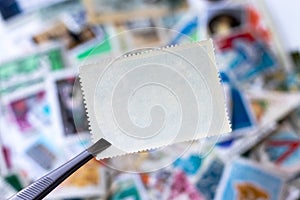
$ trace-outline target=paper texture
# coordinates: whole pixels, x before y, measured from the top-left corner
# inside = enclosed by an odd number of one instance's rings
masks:
[[[80,67],[80,79],[88,115],[90,128],[94,141],[104,137],[113,145],[96,157],[100,159],[161,147],[179,142],[188,141],[215,135],[227,133],[231,131],[226,111],[224,96],[215,64],[212,42],[208,40],[206,41],[162,48],[136,54],[124,56],[105,62]]]

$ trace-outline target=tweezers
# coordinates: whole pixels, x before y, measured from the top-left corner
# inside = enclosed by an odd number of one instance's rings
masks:
[[[64,164],[50,172],[19,192],[12,196],[9,200],[40,200],[46,196],[61,183],[72,174],[76,171],[82,166],[111,145],[109,142],[102,138],[87,149],[82,152]]]

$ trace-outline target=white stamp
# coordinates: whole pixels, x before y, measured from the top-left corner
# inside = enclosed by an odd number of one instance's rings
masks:
[[[216,68],[212,42],[208,39],[207,41],[155,49],[132,55],[122,56],[104,63],[82,66],[80,70],[80,77],[92,135],[95,141],[102,137],[112,143],[112,147],[106,150],[96,158],[100,159],[135,152],[162,147],[170,144],[198,139],[230,132],[231,130],[225,106],[225,99]]]

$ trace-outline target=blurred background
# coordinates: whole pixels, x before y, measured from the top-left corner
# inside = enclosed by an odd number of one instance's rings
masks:
[[[0,145],[0,199],[5,199],[80,152],[91,143],[86,115],[78,79],[78,67],[89,63],[98,62],[113,55],[139,48],[165,46],[213,38],[217,62],[226,98],[226,102],[233,132],[217,138],[207,138],[196,142],[179,158],[168,166],[149,172],[144,171],[150,166],[161,166],[162,162],[182,150],[180,146],[172,146],[160,152],[147,152],[102,161],[92,160],[68,179],[46,198],[51,199],[124,199],[128,200],[159,199],[201,200],[224,199],[251,200],[300,199],[300,38],[299,15],[300,2],[291,0],[101,0],[0,0]],[[118,37],[114,36],[126,30],[134,30]],[[165,29],[147,29],[149,27]]]

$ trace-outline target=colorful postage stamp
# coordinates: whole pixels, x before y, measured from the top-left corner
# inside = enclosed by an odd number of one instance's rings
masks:
[[[50,125],[51,123],[51,115],[50,106],[49,106],[47,97],[45,91],[40,91],[38,92],[10,102],[11,111],[12,111],[15,121],[19,129],[22,133],[24,133],[32,131],[36,131],[40,128],[37,127],[43,126],[45,127]]]
[[[220,181],[221,177],[223,173],[224,168],[224,164],[220,159],[216,158],[212,160],[206,168],[206,169],[202,174],[198,181],[196,182],[196,186],[198,190],[202,193],[206,200],[212,200],[215,198],[215,194]]]
[[[220,57],[222,61],[226,67],[225,67],[231,77],[238,81],[243,82],[253,78],[259,75],[269,69],[276,67],[277,62],[273,54],[269,48],[266,43],[257,39],[253,33],[245,31],[241,31],[224,38],[220,38],[216,40],[216,44],[220,51]]]
[[[54,199],[71,198],[78,198],[97,197],[104,196],[106,189],[106,184],[105,182],[106,178],[106,174],[104,168],[97,160],[93,159],[86,164],[73,174],[67,179],[57,188],[48,196]]]
[[[273,200],[277,200],[282,199],[283,192],[284,188],[284,180],[277,174],[271,170],[267,170],[263,169],[254,163],[242,159],[240,160],[236,160],[227,166],[222,177],[216,198],[218,200],[223,200],[232,199],[239,200],[250,199]]]
[[[57,92],[58,108],[60,112],[60,116],[63,128],[64,136],[73,135],[77,133],[88,132],[88,122],[83,101],[83,98],[79,82],[76,76],[76,72],[71,70],[65,70],[55,74],[54,77],[54,87]]]
[[[290,172],[291,173],[299,171],[300,157],[300,138],[296,131],[288,124],[286,123],[281,125],[281,127],[260,146],[259,151],[259,155],[262,162],[274,165],[286,172]]]
[[[107,199],[112,200],[123,200],[130,199],[141,200],[148,199],[147,196],[146,191],[139,177],[139,176],[132,174],[123,174],[119,176],[118,176],[114,184],[115,188],[114,186],[111,196]]]
[[[180,171],[173,173],[173,177],[170,186],[170,191],[167,199],[170,200],[178,200],[182,199],[197,200],[204,200],[204,198],[199,192],[193,184],[189,181],[187,176],[184,172]]]

